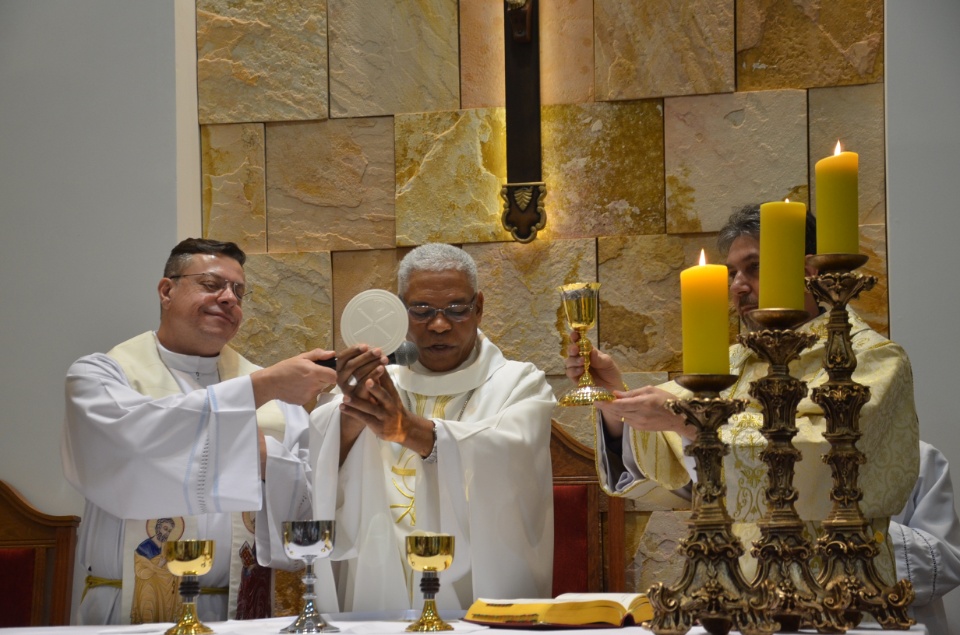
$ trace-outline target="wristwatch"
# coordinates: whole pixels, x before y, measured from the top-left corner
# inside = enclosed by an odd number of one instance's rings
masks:
[[[434,420],[432,429],[433,439],[433,446],[430,453],[425,457],[423,457],[423,463],[433,463],[437,461],[437,450],[438,446],[437,439],[437,424]]]

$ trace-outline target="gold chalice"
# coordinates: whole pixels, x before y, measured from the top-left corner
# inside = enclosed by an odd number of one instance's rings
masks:
[[[214,540],[177,540],[164,542],[163,551],[167,569],[174,575],[180,577],[179,591],[182,601],[181,613],[177,624],[166,631],[166,635],[193,635],[205,633],[214,633],[212,629],[202,624],[197,616],[196,601],[200,591],[199,576],[207,573],[211,570],[214,559]]]
[[[577,386],[564,394],[559,401],[560,406],[581,406],[590,405],[597,401],[611,401],[615,399],[614,395],[606,389],[595,384],[589,371],[591,344],[585,333],[596,324],[598,309],[598,295],[600,283],[590,282],[588,283],[573,283],[559,287],[567,322],[579,335],[578,343],[580,354],[584,361],[584,371]]]
[[[435,534],[423,532],[414,532],[406,537],[406,550],[408,562],[413,569],[422,572],[420,587],[424,597],[424,605],[420,619],[405,629],[409,632],[434,632],[455,630],[452,626],[441,619],[436,608],[435,597],[440,587],[438,572],[447,569],[453,561],[454,551],[454,537],[447,534]]]
[[[297,619],[287,627],[280,629],[281,633],[301,633],[339,632],[338,628],[325,622],[316,607],[314,560],[330,556],[333,548],[335,532],[335,521],[331,520],[308,520],[282,522],[282,536],[285,552],[290,558],[303,560],[306,564],[303,579],[305,587],[303,597],[305,602]]]

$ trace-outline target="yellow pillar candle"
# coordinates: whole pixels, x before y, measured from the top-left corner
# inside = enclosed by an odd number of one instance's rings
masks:
[[[817,252],[823,254],[840,253],[859,254],[858,213],[858,154],[853,152],[841,152],[839,140],[834,155],[820,160],[815,164],[816,188],[817,243]]]
[[[700,264],[682,271],[680,275],[681,289],[683,374],[729,374],[728,347],[728,329],[727,268],[722,265],[705,265],[705,253],[701,251]]]
[[[802,202],[767,202],[760,207],[760,286],[758,302],[759,308],[773,308],[802,310],[804,306],[805,223],[806,207]]]

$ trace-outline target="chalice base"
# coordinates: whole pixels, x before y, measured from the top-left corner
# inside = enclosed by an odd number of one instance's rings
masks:
[[[575,387],[562,396],[559,402],[559,406],[586,406],[591,405],[597,401],[612,401],[616,399],[614,395],[606,389],[600,386],[589,384]]]
[[[435,600],[426,598],[422,613],[418,620],[406,628],[406,632],[430,632],[451,631],[455,628],[440,618],[436,608]]]
[[[176,625],[165,631],[165,635],[197,635],[201,634],[214,633],[213,629],[201,623],[196,614],[196,606],[194,602],[185,602],[182,606],[181,615]]]
[[[291,625],[280,629],[280,633],[339,633],[340,629],[335,626],[330,626],[318,613],[302,612]]]

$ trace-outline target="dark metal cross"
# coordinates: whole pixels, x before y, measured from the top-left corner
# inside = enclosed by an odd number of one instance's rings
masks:
[[[542,180],[541,157],[540,80],[539,45],[538,0],[505,0],[505,69],[507,182],[500,191],[504,204],[501,220],[504,227],[519,242],[531,242],[546,224],[544,202],[546,187]]]

